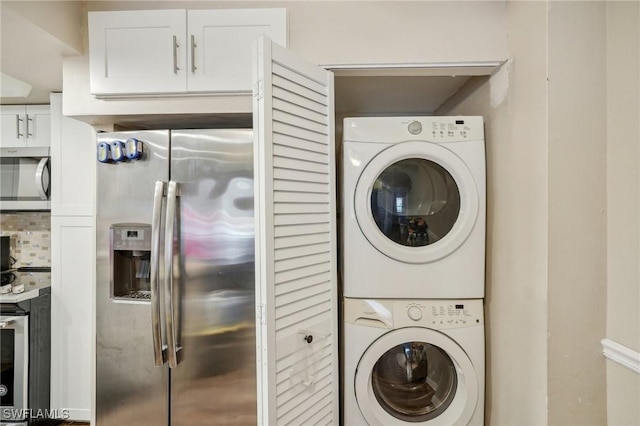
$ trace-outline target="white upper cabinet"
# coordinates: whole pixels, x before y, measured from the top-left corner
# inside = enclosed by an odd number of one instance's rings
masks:
[[[239,93],[251,91],[252,63],[251,52],[252,44],[260,35],[265,35],[275,42],[285,47],[287,43],[286,9],[241,9],[237,10],[189,10],[187,14],[188,18],[189,49],[188,92],[214,92]]]
[[[90,83],[92,94],[110,96],[200,93],[251,93],[251,64],[250,45],[259,35],[267,35],[285,47],[287,40],[286,9],[258,9],[214,10],[161,10],[94,12],[89,13]]]
[[[90,12],[89,17],[90,81],[92,93],[110,95],[168,93],[177,93],[186,92],[186,15],[184,10]]]
[[[0,147],[49,147],[51,142],[50,131],[50,109],[48,105],[19,105],[15,106],[0,106],[0,128],[1,132]]]

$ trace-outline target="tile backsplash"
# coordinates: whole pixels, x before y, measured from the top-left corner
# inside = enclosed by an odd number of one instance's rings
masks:
[[[10,239],[11,255],[16,259],[15,268],[25,266],[51,266],[51,231],[51,217],[50,212],[17,212],[13,213],[0,213],[0,235],[10,235]]]

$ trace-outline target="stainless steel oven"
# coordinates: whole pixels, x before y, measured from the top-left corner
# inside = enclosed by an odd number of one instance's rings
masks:
[[[51,337],[50,320],[51,304],[50,281],[50,268],[25,271],[21,268],[2,274],[3,281],[2,292],[11,287],[10,293],[0,293],[0,358],[1,362],[0,393],[0,426],[9,425],[13,426],[33,424],[40,418],[51,417],[50,404],[50,344]]]
[[[1,314],[0,319],[0,357],[1,361],[0,382],[0,403],[1,407],[0,422],[9,422],[24,421],[27,412],[28,392],[28,364],[29,342],[29,315],[9,315]]]

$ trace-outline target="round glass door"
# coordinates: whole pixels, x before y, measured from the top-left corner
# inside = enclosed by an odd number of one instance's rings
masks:
[[[360,410],[367,423],[372,426],[385,426],[411,424],[423,426],[431,424],[446,425],[469,424],[478,403],[479,382],[469,355],[451,338],[436,330],[418,327],[405,327],[387,332],[374,341],[363,354],[356,369],[354,381],[356,399]]]
[[[410,141],[396,144],[382,151],[365,166],[356,185],[354,197],[354,208],[357,222],[365,238],[380,252],[397,261],[415,264],[431,262],[443,258],[457,249],[468,238],[475,226],[479,210],[479,193],[474,178],[466,164],[455,153],[440,145],[427,142]]]
[[[382,408],[393,417],[408,422],[424,422],[437,417],[448,408],[455,396],[457,387],[457,375],[454,363],[448,355],[440,348],[425,342],[417,341],[413,341],[400,344],[386,351],[375,364],[371,377],[371,385],[376,399]]]
[[[371,211],[375,224],[384,235],[395,243],[405,246],[425,246],[439,241],[455,226],[460,210],[460,194],[457,184],[449,172],[437,163],[423,158],[408,158],[392,164],[383,170],[375,180],[371,194]]]

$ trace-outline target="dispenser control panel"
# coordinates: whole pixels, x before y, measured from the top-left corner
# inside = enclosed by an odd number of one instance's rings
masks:
[[[149,225],[137,224],[120,224],[112,226],[113,246],[113,250],[143,250],[147,251],[151,249],[151,230]]]

